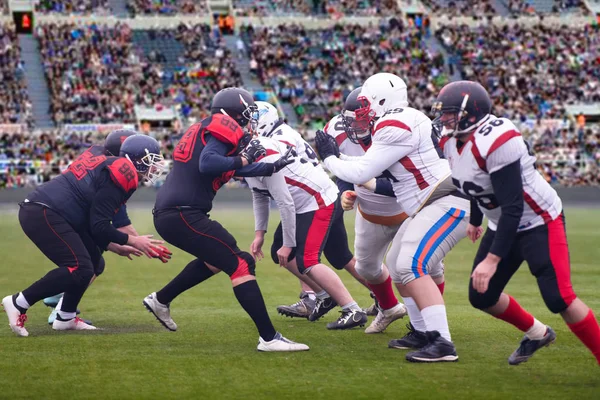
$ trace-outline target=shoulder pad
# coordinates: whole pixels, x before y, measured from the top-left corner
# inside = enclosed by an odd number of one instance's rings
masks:
[[[439,140],[438,144],[443,153],[444,152],[444,148],[445,144],[449,141],[450,137],[448,136],[444,136]]]
[[[342,122],[341,115],[338,114],[331,119],[325,126],[323,130],[327,134],[335,138],[338,145],[339,146],[346,140],[347,136]]]
[[[109,157],[108,168],[112,181],[121,189],[127,193],[137,190],[138,185],[138,174],[132,162],[123,157]]]
[[[273,155],[282,156],[278,145],[275,139],[264,137],[259,137],[258,139],[261,145],[265,148],[266,152],[265,156],[259,157],[256,162],[262,161],[263,162],[269,162],[266,159]],[[274,162],[277,159],[273,159]]]
[[[93,145],[87,150],[90,152],[95,156],[106,155],[108,155],[106,150],[104,147],[104,146],[97,145]]]
[[[521,136],[521,134],[515,125],[509,119],[503,118],[494,118],[482,125],[474,134],[473,138],[483,158],[485,158],[500,147],[510,139]]]
[[[227,115],[215,114],[203,121],[204,129],[202,132],[202,140],[203,144],[206,144],[205,133],[209,133],[218,140],[233,147],[231,154],[236,150],[239,141],[244,134],[243,130],[236,121]]]

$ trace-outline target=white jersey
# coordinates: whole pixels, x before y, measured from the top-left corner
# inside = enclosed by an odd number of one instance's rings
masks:
[[[523,186],[524,208],[519,225],[518,231],[524,231],[549,222],[558,217],[562,211],[562,203],[556,192],[535,169],[535,157],[529,153],[527,146],[518,130],[510,120],[490,115],[487,120],[474,132],[469,140],[458,151],[456,138],[443,138],[440,144],[451,167],[453,180],[463,193],[476,199],[483,214],[488,218],[490,229],[496,230],[501,213],[501,208],[496,204],[490,174],[520,159]]]
[[[357,204],[361,212],[369,215],[380,216],[394,216],[404,212],[403,208],[396,200],[396,198],[377,194],[363,187],[355,185],[354,189],[357,194]],[[344,155],[356,157],[363,156],[369,147],[361,142],[355,143],[349,140],[343,126],[342,120],[340,115],[336,115],[325,125],[324,132],[335,138],[340,150]]]
[[[325,165],[339,178],[355,184],[362,184],[375,177],[382,175],[391,180],[397,200],[408,215],[414,215],[426,202],[439,184],[450,176],[450,168],[447,161],[440,158],[431,139],[432,127],[431,121],[424,113],[409,107],[390,111],[377,121],[374,127],[371,146],[362,157],[347,157],[340,159],[329,157],[325,160]]]
[[[317,155],[313,148],[302,138],[301,134],[287,124],[283,123],[279,125],[276,125],[269,137],[294,149],[295,152],[301,162],[308,162],[319,169],[324,171],[318,160]]]
[[[297,156],[295,162],[289,165],[273,176],[282,174],[293,199],[296,214],[300,214],[317,210],[328,206],[337,200],[339,190],[335,184],[321,167],[316,166],[309,162],[302,162],[301,156]],[[256,162],[274,162],[282,156],[288,149],[288,145],[273,138],[260,137],[258,139],[267,151],[267,155]],[[255,191],[270,196],[267,185],[265,181],[273,177],[252,177],[246,179],[249,186]]]

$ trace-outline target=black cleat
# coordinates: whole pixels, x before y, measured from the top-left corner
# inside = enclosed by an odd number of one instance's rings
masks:
[[[308,318],[309,321],[316,321],[319,319],[331,310],[337,306],[337,303],[330,297],[329,297],[322,300],[317,298],[315,306]]]
[[[520,343],[520,345],[511,355],[508,359],[509,365],[517,365],[526,361],[533,356],[536,351],[543,347],[546,347],[555,342],[556,336],[555,331],[547,325],[547,331],[545,335],[542,339],[536,340],[529,339],[527,336],[524,336]]]
[[[300,296],[300,301],[288,306],[285,305],[279,306],[277,308],[278,313],[290,317],[304,318],[308,319],[312,311],[315,307],[316,301],[309,298],[307,293],[302,292]]]
[[[410,322],[407,326],[408,330],[407,334],[403,338],[391,340],[388,344],[388,348],[401,349],[413,349],[420,350],[428,344],[428,340],[425,332],[415,330]]]
[[[406,359],[411,362],[423,362],[427,363],[440,362],[453,362],[458,361],[458,358],[455,347],[453,343],[441,337],[439,331],[428,331],[424,333],[427,335],[428,344],[420,350],[413,352],[411,352],[406,355]]]
[[[350,329],[359,326],[363,327],[367,322],[368,318],[365,312],[361,310],[348,310],[346,311],[341,311],[341,316],[335,321],[327,324],[327,329],[334,330],[341,330]]]

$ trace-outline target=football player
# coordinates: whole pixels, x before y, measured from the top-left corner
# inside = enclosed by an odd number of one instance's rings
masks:
[[[560,314],[571,330],[591,351],[600,364],[600,329],[593,312],[576,295],[572,287],[569,254],[562,203],[556,192],[535,169],[535,159],[515,125],[507,118],[499,118],[491,114],[492,102],[486,90],[477,82],[460,81],[447,84],[440,92],[432,109],[437,115],[434,124],[443,135],[440,143],[451,167],[454,184],[471,199],[472,206],[468,234],[474,243],[482,233],[481,223],[484,214],[489,221],[475,258],[469,288],[469,300],[474,307],[511,324],[525,333],[518,348],[508,357],[509,364],[516,365],[526,361],[539,349],[555,341],[556,335],[552,329],[535,318],[503,290],[524,260],[528,263],[530,271],[535,277],[544,302],[551,312]]]
[[[383,175],[390,180],[398,202],[409,216],[396,233],[386,259],[390,274],[403,298],[412,298],[416,304],[427,330],[422,342],[414,344],[420,350],[406,354],[407,360],[414,362],[457,361],[458,356],[451,340],[443,297],[431,276],[442,274],[437,270],[445,256],[466,234],[466,228],[469,211],[469,202],[452,184],[448,162],[440,158],[431,139],[432,127],[431,122],[427,116],[415,109],[408,107],[407,86],[400,77],[388,73],[378,73],[366,80],[358,97],[361,107],[355,111],[357,123],[367,126],[373,124],[372,143],[363,156],[339,158],[337,143],[327,134],[318,131],[316,138],[317,148],[327,167],[339,178],[354,184],[366,184],[370,187],[377,176]],[[389,346],[396,347],[393,340]]]
[[[259,159],[261,163],[273,161],[286,152],[292,151],[299,160],[270,177],[245,178],[253,193],[253,201],[255,220],[255,238],[251,246],[254,257],[262,257],[262,247],[268,224],[269,212],[269,199],[274,198],[282,216],[280,226],[275,233],[274,247],[278,247],[276,254],[278,264],[303,275],[308,275],[315,283],[332,297],[334,304],[339,304],[342,308],[341,316],[335,321],[327,324],[327,328],[341,330],[365,325],[368,316],[356,303],[335,272],[320,261],[321,253],[328,243],[328,236],[334,225],[340,224],[343,217],[338,194],[338,189],[318,163],[302,157],[295,152],[297,145],[262,136],[250,142],[259,142],[266,150],[266,157]],[[311,316],[318,312],[317,305]]]
[[[39,300],[64,292],[62,304],[52,327],[56,330],[86,330],[97,329],[76,317],[76,307],[101,263],[101,249],[106,249],[111,242],[121,246],[128,245],[151,257],[158,256],[160,241],[152,239],[151,235],[138,236],[126,234],[115,229],[111,222],[117,209],[127,201],[138,185],[138,179],[156,180],[163,172],[163,162],[158,142],[153,138],[143,135],[132,135],[124,141],[120,151],[120,157],[107,157],[102,150],[92,148],[80,155],[63,174],[34,190],[20,206],[19,220],[24,232],[37,247],[53,262],[58,266],[28,288],[11,296],[5,296],[2,302],[12,330],[19,336],[29,336],[24,324],[27,319],[26,311]]]
[[[257,135],[265,137],[270,137],[291,148],[300,159],[314,166],[320,176],[325,173],[319,162],[316,154],[310,145],[304,140],[300,134],[281,119],[277,110],[274,106],[266,102],[260,102],[256,102],[258,109],[256,121],[252,121],[253,127],[252,131]],[[337,305],[331,298],[328,293],[324,290],[307,274],[300,274],[294,263],[289,263],[285,266],[300,279],[302,290],[300,301],[291,305],[276,307],[279,313],[287,316],[307,318],[311,321],[316,321]],[[323,250],[327,259],[333,267],[339,270],[345,269],[362,284],[368,288],[366,282],[355,270],[356,261],[349,248],[347,234],[344,224],[343,218],[339,218],[332,225]],[[274,262],[278,265],[279,261],[277,253],[282,245],[282,228],[280,223],[275,233],[274,241],[271,247],[271,255]],[[368,309],[377,309],[372,306]]]
[[[227,88],[218,92],[213,99],[210,111],[212,115],[200,122],[189,127],[174,150],[172,169],[158,192],[154,210],[154,223],[159,234],[169,243],[197,257],[184,268],[182,272],[162,289],[147,296],[143,301],[144,306],[169,330],[175,331],[177,326],[170,316],[170,303],[181,293],[208,279],[221,270],[229,275],[237,300],[254,322],[259,332],[258,351],[295,351],[308,350],[308,346],[290,341],[275,330],[268,315],[261,292],[255,278],[255,259],[248,253],[240,250],[234,237],[222,226],[208,216],[217,191],[234,176],[271,175],[294,160],[283,156],[272,163],[252,164],[256,159],[265,154],[265,149],[258,145],[246,146],[251,136],[243,131],[257,110],[252,95],[245,90],[238,88]]]

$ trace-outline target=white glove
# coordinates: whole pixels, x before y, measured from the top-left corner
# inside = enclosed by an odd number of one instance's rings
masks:
[[[358,185],[359,186],[363,187],[370,191],[374,192],[376,189],[376,178],[372,178],[372,179],[362,184]]]
[[[357,196],[356,192],[349,190],[342,192],[341,201],[342,208],[345,212],[346,211],[352,210],[356,201]]]

